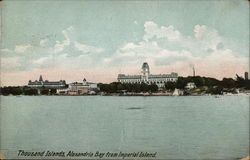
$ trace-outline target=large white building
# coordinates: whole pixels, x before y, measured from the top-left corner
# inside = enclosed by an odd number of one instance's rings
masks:
[[[164,87],[166,82],[170,81],[175,82],[176,82],[178,78],[178,74],[173,72],[170,74],[160,74],[156,75],[150,74],[150,70],[149,66],[147,62],[144,62],[141,69],[142,69],[141,73],[143,74],[139,75],[131,75],[119,74],[117,80],[118,78],[118,82],[125,83],[138,83],[155,84],[160,88]]]
[[[57,89],[57,94],[62,94],[77,95],[88,94],[86,93],[95,92],[99,90],[99,89],[96,83],[87,82],[85,78],[84,77],[83,82],[74,82],[69,84],[68,87],[69,88],[63,89]]]
[[[33,88],[39,88],[43,87],[50,88],[65,88],[66,86],[66,82],[65,80],[55,81],[50,81],[46,80],[44,81],[42,77],[42,75],[40,75],[38,82],[37,80],[33,81],[29,80],[28,85],[26,86]]]

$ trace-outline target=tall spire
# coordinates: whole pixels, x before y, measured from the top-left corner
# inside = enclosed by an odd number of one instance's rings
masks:
[[[195,69],[193,65],[193,77],[195,77]]]
[[[42,75],[41,76],[40,74],[39,81],[43,81]]]
[[[86,85],[87,83],[85,77],[83,80],[83,85]]]

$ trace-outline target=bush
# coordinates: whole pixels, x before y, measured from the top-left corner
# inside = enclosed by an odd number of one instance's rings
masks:
[[[170,81],[165,84],[165,89],[170,90],[175,90],[173,89],[177,88],[177,83],[175,82],[170,82]]]
[[[24,95],[38,95],[38,90],[34,88],[25,87],[23,90]]]
[[[98,87],[101,89],[99,90],[104,92],[111,93],[120,93],[124,90],[126,90],[128,92],[154,92],[158,91],[158,86],[155,84],[147,85],[149,84],[143,83],[142,84],[136,83],[132,84],[128,83],[123,83],[123,84],[119,82],[112,82],[114,83],[106,84],[98,84]]]
[[[5,87],[1,88],[0,93],[3,95],[11,95],[9,94],[16,95],[21,95],[22,94],[22,90],[21,87],[12,87],[8,86],[10,87]]]

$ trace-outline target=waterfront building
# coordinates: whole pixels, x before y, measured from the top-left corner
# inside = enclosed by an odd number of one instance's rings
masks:
[[[150,74],[150,70],[149,66],[147,62],[144,62],[141,69],[141,75],[132,75],[118,74],[118,82],[125,83],[137,83],[156,84],[159,88],[163,88],[164,87],[166,82],[170,81],[172,82],[176,82],[178,78],[178,74],[173,72],[170,74]]]
[[[65,80],[55,81],[50,81],[46,80],[44,81],[42,77],[42,75],[40,75],[39,80],[31,81],[30,79],[27,86],[33,88],[39,88],[43,87],[50,88],[65,88],[66,86],[66,82]]]
[[[99,89],[96,83],[89,82],[88,83],[84,77],[83,82],[74,82],[69,84],[68,88],[64,89],[57,89],[57,94],[62,94],[75,95],[79,95],[86,94],[90,92],[95,92],[99,90]]]
[[[187,83],[188,84],[184,87],[187,89],[191,89],[196,88],[196,86],[194,82],[191,82]]]

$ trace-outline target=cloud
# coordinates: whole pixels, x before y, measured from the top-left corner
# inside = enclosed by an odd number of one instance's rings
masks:
[[[57,53],[58,53],[64,50],[65,46],[67,46],[71,43],[67,40],[62,41],[64,42],[56,41],[56,43],[54,47],[54,52]]]
[[[194,36],[186,36],[176,31],[178,39],[178,41],[169,41],[169,38],[165,39],[163,38],[175,36],[166,33],[167,27],[159,27],[155,22],[147,21],[144,26],[145,34],[144,32],[143,40],[137,43],[131,42],[126,43],[116,50],[116,52],[110,57],[103,60],[106,63],[117,67],[121,67],[128,72],[132,66],[136,67],[137,66],[145,61],[149,62],[150,66],[155,69],[155,71],[167,73],[171,71],[174,71],[186,76],[192,74],[192,65],[196,66],[199,74],[205,76],[209,76],[218,78],[234,76],[236,73],[243,72],[248,70],[248,58],[240,56],[238,52],[234,52],[224,43],[225,39],[219,35],[218,31],[205,25],[194,25]],[[169,30],[173,33],[175,33],[173,27],[169,27]],[[138,66],[136,70],[139,70]]]
[[[69,46],[71,42],[70,38],[70,34],[74,32],[74,28],[71,26],[66,29],[62,31],[63,37],[64,35],[65,40],[61,41],[56,41],[56,43],[54,47],[54,52],[57,53],[62,52],[66,46]]]
[[[1,57],[1,64],[0,62],[1,66],[1,70],[3,71],[13,69],[21,66],[21,64],[19,62],[19,57]]]
[[[19,45],[15,46],[14,52],[15,51],[17,53],[23,53],[27,51],[29,49],[33,47],[29,44],[27,45]]]
[[[62,54],[54,55],[50,55],[42,57],[41,57],[37,59],[29,60],[31,61],[30,63],[32,67],[32,69],[42,69],[47,70],[54,69],[59,68],[57,69],[74,70],[78,70],[83,68],[85,69],[90,68],[88,69],[93,68],[99,67],[103,64],[98,62],[101,62],[92,55],[94,54],[83,54],[76,56],[72,56],[72,54],[66,53],[60,53]],[[92,65],[95,64],[94,66]]]
[[[5,53],[9,53],[13,51],[12,50],[5,48],[6,49],[1,49],[1,52]]]
[[[73,39],[74,38],[74,34],[75,30],[73,26],[71,26],[66,29],[62,31],[62,33],[67,40]]]
[[[47,56],[49,57],[44,57],[34,60],[33,63],[36,64],[40,65],[44,64],[44,63],[52,58],[52,56]]]
[[[182,50],[178,51],[170,50],[166,48],[162,47],[155,41],[140,41],[142,42],[134,43],[130,42],[120,47],[115,53],[112,57],[106,58],[102,61],[105,63],[114,66],[119,67],[123,66],[125,68],[135,66],[142,63],[146,61],[150,63],[150,65],[154,67],[152,68],[157,68],[181,61],[188,61],[188,62],[192,61],[197,58],[193,56],[192,53],[186,50]]]
[[[58,53],[62,52],[66,50],[66,47],[70,47],[75,49],[76,51],[80,51],[85,54],[88,53],[99,53],[104,51],[104,49],[102,48],[97,47],[89,45],[83,44],[82,44],[76,40],[75,36],[75,32],[74,27],[71,26],[66,29],[62,31],[63,37],[64,35],[65,40],[61,41],[56,41],[56,43],[54,47],[54,53]],[[71,54],[74,55],[74,53]],[[77,55],[76,53],[75,55]]]
[[[29,71],[39,69],[45,69],[43,70],[55,68],[68,69],[79,69],[83,67],[88,68],[93,67],[93,62],[101,62],[100,57],[103,55],[89,54],[87,53],[100,53],[104,51],[104,48],[96,47],[91,45],[83,44],[77,41],[75,34],[75,29],[71,26],[61,31],[63,39],[54,41],[48,38],[40,40],[38,44],[33,46],[29,44],[22,45],[18,45],[12,50],[7,48],[1,49],[1,53],[3,53],[1,57],[2,58],[1,71],[7,73],[12,72]],[[18,53],[24,53],[26,52],[29,54],[15,54]],[[12,54],[6,54],[10,52]]]
[[[105,49],[101,48],[96,47],[83,44],[79,44],[81,43],[75,41],[74,44],[75,49],[84,53],[99,53],[105,51],[103,50]]]
[[[197,40],[202,42],[206,44],[211,48],[213,49],[217,49],[217,45],[220,44],[222,45],[222,39],[219,34],[217,30],[210,28],[204,25],[195,25],[194,30],[195,35],[194,33],[194,35],[196,39]]]
[[[164,26],[158,27],[158,26],[155,22],[151,21],[146,21],[144,25],[144,28],[145,34],[143,38],[146,42],[147,41],[155,37],[158,38],[166,38],[171,41],[176,40],[180,40],[181,36],[181,33],[172,26],[173,25],[168,26]]]
[[[195,66],[197,74],[203,76],[209,76],[218,78],[227,77],[233,77],[237,73],[248,71],[248,49],[249,45],[241,48],[236,41],[230,40],[230,43],[226,43],[227,39],[221,36],[217,30],[205,25],[195,25],[193,29],[193,35],[187,36],[181,33],[172,26],[160,26],[152,21],[146,21],[144,25],[144,34],[140,37],[141,41],[136,41],[132,40],[121,44],[113,51],[88,44],[84,44],[77,39],[74,27],[68,27],[61,32],[63,39],[55,41],[51,39],[45,39],[40,41],[37,45],[32,46],[28,44],[24,45],[15,46],[15,49],[11,50],[7,48],[0,50],[4,53],[13,52],[13,54],[3,54],[1,61],[1,70],[3,74],[13,75],[18,72],[29,72],[35,73],[38,69],[42,72],[48,72],[52,70],[58,70],[71,72],[85,74],[87,71],[89,75],[97,76],[95,81],[100,81],[100,77],[98,77],[94,71],[100,71],[100,75],[105,73],[106,79],[110,79],[115,80],[117,73],[134,74],[140,74],[140,68],[142,63],[146,61],[149,63],[152,73],[153,74],[174,72],[178,72],[182,76],[187,76],[192,74],[192,66]],[[23,53],[29,51],[28,54],[14,54],[17,53]],[[236,49],[232,49],[233,45]]]
[[[49,40],[47,39],[42,39],[40,42],[40,46],[43,47],[45,47]]]
[[[157,55],[157,53],[162,49],[158,46],[157,42],[153,41],[154,42],[148,42],[142,41],[137,44],[133,43],[130,43],[126,44],[119,49],[118,49],[116,54],[119,56],[144,56],[153,55]]]

